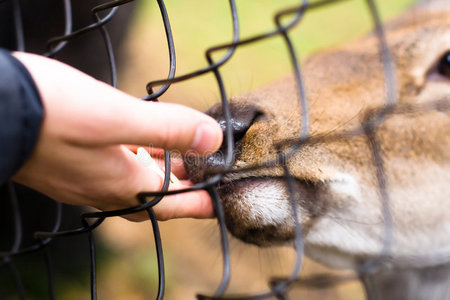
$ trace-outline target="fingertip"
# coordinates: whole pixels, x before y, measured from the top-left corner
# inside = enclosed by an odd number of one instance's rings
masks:
[[[212,201],[208,193],[204,190],[199,190],[194,192],[191,192],[193,197],[195,197],[195,201],[192,201],[190,205],[186,207],[185,216],[198,219],[202,219],[213,218],[215,214],[213,208]],[[179,216],[182,217],[184,216]]]
[[[211,154],[218,150],[222,142],[223,137],[221,128],[218,123],[212,122],[202,123],[197,127],[192,144],[190,150],[197,154],[201,156]]]
[[[186,218],[205,219],[214,217],[214,211],[212,203],[208,193],[203,190],[193,191],[164,197],[161,202],[154,207],[158,220],[163,221],[180,218]]]

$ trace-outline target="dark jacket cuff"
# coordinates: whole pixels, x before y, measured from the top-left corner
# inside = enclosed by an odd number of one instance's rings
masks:
[[[41,98],[36,86],[31,76],[22,63],[13,56],[6,50],[0,49],[0,185],[9,179],[25,162],[31,154],[37,142],[44,113]]]

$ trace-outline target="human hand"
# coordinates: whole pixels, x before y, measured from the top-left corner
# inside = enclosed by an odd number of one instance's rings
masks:
[[[139,205],[137,194],[144,191],[160,191],[163,181],[159,175],[139,162],[136,156],[130,149],[136,147],[127,145],[140,145],[158,151],[158,149],[176,150],[183,153],[189,150],[203,155],[217,150],[223,140],[220,126],[210,117],[192,109],[177,104],[146,102],[128,95],[73,68],[57,61],[28,53],[13,53],[30,72],[40,92],[45,112],[39,139],[33,153],[29,159],[13,177],[15,181],[39,191],[58,201],[75,205],[87,205],[103,210],[115,210]],[[153,208],[159,220],[181,217],[207,218],[213,215],[211,200],[205,190],[168,196]],[[183,181],[171,184],[170,189],[190,188],[191,182]],[[146,220],[145,212],[124,217],[135,220]],[[184,179],[183,168],[179,164],[173,171],[180,179]]]

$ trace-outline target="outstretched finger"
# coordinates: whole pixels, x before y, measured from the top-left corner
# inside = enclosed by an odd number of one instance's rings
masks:
[[[178,150],[183,153],[188,152],[200,155],[210,154],[220,147],[222,140],[222,130],[215,120],[202,113],[187,107],[175,104],[147,102],[135,99],[128,101],[124,101],[117,98],[114,103],[104,104],[111,106],[104,117],[108,120],[103,127],[98,126],[96,142],[101,141],[105,143],[125,143],[166,149],[169,150]],[[119,91],[114,90],[114,94]]]
[[[202,155],[210,153],[218,149],[222,141],[222,131],[216,121],[207,115],[193,109],[176,104],[149,102],[141,100],[126,94],[75,69],[58,61],[31,54],[21,53],[13,54],[27,67],[36,83],[44,104],[45,112],[44,127],[47,123],[53,126],[46,126],[54,136],[59,136],[73,143],[91,146],[98,146],[104,144],[127,144],[148,146],[170,150],[178,150],[184,153],[188,151]]]

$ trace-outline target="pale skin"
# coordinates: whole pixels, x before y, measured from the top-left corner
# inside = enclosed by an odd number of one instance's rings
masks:
[[[147,102],[130,96],[75,69],[60,62],[36,55],[19,52],[12,54],[24,64],[32,76],[39,90],[45,111],[40,135],[36,146],[30,158],[13,177],[13,180],[37,190],[58,201],[74,205],[87,205],[103,211],[119,209],[135,206],[140,204],[136,196],[141,191],[160,191],[163,181],[158,174],[140,163],[133,152],[138,146],[142,146],[154,154],[162,153],[161,149],[174,150],[184,153],[189,150],[202,155],[216,151],[222,142],[222,132],[216,121],[201,112],[177,104]],[[212,201],[204,190],[165,197],[154,209],[159,221],[183,217],[204,218],[213,217]],[[182,182],[170,184],[170,189],[183,189],[192,185],[187,179],[182,165],[177,163],[172,171]],[[135,221],[142,221],[149,217],[143,212],[138,214],[124,216]]]

